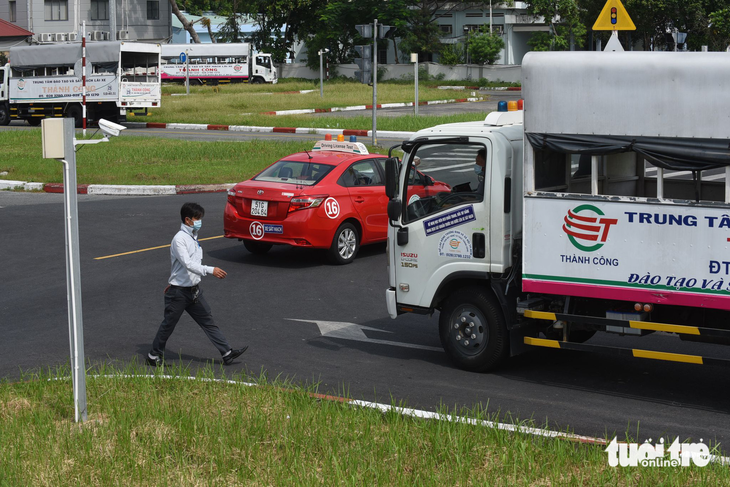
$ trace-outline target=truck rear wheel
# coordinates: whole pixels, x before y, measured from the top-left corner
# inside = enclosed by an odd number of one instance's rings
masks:
[[[83,117],[82,108],[78,105],[70,105],[65,112],[65,116],[69,118],[74,118],[75,128],[81,128],[83,124]]]
[[[8,108],[8,107],[3,104],[0,104],[0,126],[5,126],[9,124],[10,122],[10,114]]]
[[[490,295],[488,289],[466,288],[453,293],[445,302],[439,316],[440,339],[443,347],[453,362],[461,369],[478,372],[484,372],[495,368],[508,357],[508,333],[502,312],[496,299]]]

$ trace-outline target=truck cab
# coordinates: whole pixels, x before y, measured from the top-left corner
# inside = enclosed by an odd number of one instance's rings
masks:
[[[9,87],[8,78],[8,74],[10,69],[8,63],[4,66],[0,66],[0,126],[8,125],[10,121],[8,98],[8,91]]]
[[[723,89],[730,67],[721,53],[569,52],[561,53],[529,53],[523,60],[524,111],[492,112],[484,121],[442,125],[419,131],[401,145],[403,160],[391,156],[385,165],[389,220],[387,309],[392,319],[403,313],[438,314],[439,335],[445,351],[459,368],[483,372],[501,365],[507,357],[538,346],[696,364],[730,365],[730,360],[712,354],[718,349],[708,346],[709,355],[692,355],[652,349],[625,348],[587,343],[598,332],[637,338],[663,331],[685,341],[730,345],[730,211],[730,140],[726,130],[730,109]],[[419,199],[407,197],[405,180],[415,164],[427,177],[436,175],[454,190]],[[696,99],[694,82],[706,79],[708,105]]]

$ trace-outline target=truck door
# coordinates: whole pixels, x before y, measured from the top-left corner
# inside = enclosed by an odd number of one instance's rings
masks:
[[[410,174],[416,160],[418,172],[433,179],[430,187],[442,189],[414,198],[412,185],[401,185],[403,192],[399,196],[404,206],[398,228],[391,228],[390,245],[394,245],[390,264],[395,270],[396,301],[401,304],[428,308],[438,287],[445,279],[459,276],[486,277],[489,267],[489,250],[486,245],[489,240],[489,197],[491,157],[491,140],[484,138],[472,138],[467,142],[442,142],[437,140],[416,145],[404,159],[405,167],[401,169],[401,181],[405,170]]]

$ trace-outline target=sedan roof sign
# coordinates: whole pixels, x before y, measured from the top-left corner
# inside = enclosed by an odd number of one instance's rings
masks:
[[[334,151],[365,155],[370,154],[364,144],[357,142],[351,142],[329,141],[323,140],[325,141],[318,141],[313,148],[313,151]]]

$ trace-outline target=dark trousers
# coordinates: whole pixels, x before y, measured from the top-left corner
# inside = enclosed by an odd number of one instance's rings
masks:
[[[211,309],[204,297],[202,290],[198,287],[197,300],[195,296],[195,288],[189,288],[170,286],[165,295],[165,303],[164,318],[153,341],[151,354],[157,356],[163,356],[167,341],[173,332],[183,312],[186,311],[202,329],[210,340],[222,355],[228,352],[231,348],[219,328],[215,324],[212,316]]]

